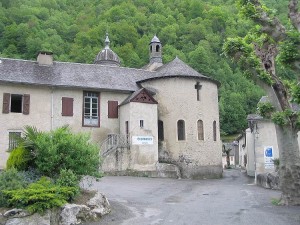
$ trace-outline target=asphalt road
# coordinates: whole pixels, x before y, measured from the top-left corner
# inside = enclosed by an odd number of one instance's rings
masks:
[[[248,178],[246,175],[236,170],[228,170],[224,172],[224,178],[216,180],[184,180],[132,177],[107,177],[101,178],[98,182],[94,181],[89,189],[95,189],[99,190],[106,195],[110,202],[112,207],[112,212],[103,218],[100,222],[90,223],[85,225],[165,225],[169,224],[182,225],[288,225],[300,225],[300,207],[275,206],[271,200],[280,198],[280,192],[266,189],[253,185],[253,179]]]

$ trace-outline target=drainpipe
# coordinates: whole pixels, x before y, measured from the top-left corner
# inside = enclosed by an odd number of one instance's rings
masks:
[[[54,93],[54,89],[52,86],[51,91],[51,130],[53,130],[54,122],[54,95],[53,97]]]

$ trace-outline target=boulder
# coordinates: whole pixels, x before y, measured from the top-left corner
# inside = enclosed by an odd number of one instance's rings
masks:
[[[60,225],[73,225],[78,224],[84,221],[87,221],[87,218],[90,218],[90,208],[85,205],[67,204],[63,207],[63,208],[60,214]]]
[[[29,216],[17,218],[10,218],[6,221],[6,225],[50,225],[50,221],[51,213],[50,211],[47,211],[45,214],[41,215],[37,213],[34,214]]]
[[[45,213],[41,215],[37,213],[31,214],[25,210],[21,209],[11,209],[0,215],[0,225],[72,225],[79,224],[82,222],[93,221],[97,220],[104,215],[110,213],[111,209],[110,205],[106,197],[101,193],[97,192],[94,197],[89,200],[86,205],[66,204],[60,209],[54,209],[46,211]]]
[[[20,218],[25,217],[31,215],[28,211],[22,209],[18,209],[14,208],[14,209],[9,210],[4,213],[3,216],[5,217]]]
[[[100,217],[107,214],[111,212],[111,209],[110,204],[108,200],[102,193],[98,192],[97,191],[96,195],[87,202],[87,206],[91,208],[92,212],[96,214]]]
[[[279,188],[279,176],[277,172],[272,172],[274,173],[262,173],[257,175],[257,185],[269,189],[273,189],[278,190]]]

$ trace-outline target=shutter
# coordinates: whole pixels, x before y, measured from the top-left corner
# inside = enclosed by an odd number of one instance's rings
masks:
[[[23,97],[23,113],[24,115],[28,115],[30,111],[30,95],[28,94],[24,94]]]
[[[118,101],[108,101],[108,118],[118,118]]]
[[[63,97],[62,98],[62,116],[73,116],[73,98]]]
[[[3,113],[8,114],[10,110],[9,108],[10,106],[10,94],[8,93],[3,93],[3,110],[2,108]]]

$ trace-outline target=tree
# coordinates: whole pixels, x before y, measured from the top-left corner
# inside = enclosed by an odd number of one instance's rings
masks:
[[[226,143],[224,144],[223,145],[223,150],[222,148],[223,153],[227,154],[226,155],[226,158],[227,168],[230,168],[230,151],[232,150],[231,145],[232,144]]]
[[[292,69],[299,74],[300,52],[300,14],[298,11],[298,0],[290,0],[288,8],[290,21],[292,26],[284,26],[274,14],[273,16],[273,11],[269,9],[259,0],[238,0],[240,11],[244,16],[252,20],[257,26],[243,38],[240,37],[227,39],[223,47],[224,53],[239,63],[242,69],[267,91],[270,100],[274,107],[275,111],[270,113],[273,120],[277,125],[276,130],[279,142],[280,156],[280,183],[282,192],[281,199],[281,204],[292,205],[300,205],[300,163],[299,146],[297,138],[297,133],[300,128],[300,113],[295,110],[294,103],[300,104],[300,94],[299,77],[294,81],[284,82],[276,70],[276,66],[284,66]]]

